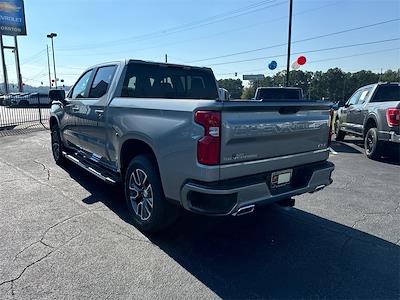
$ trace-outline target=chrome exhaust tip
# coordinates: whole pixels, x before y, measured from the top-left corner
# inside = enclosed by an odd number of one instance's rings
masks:
[[[235,216],[239,216],[254,212],[255,208],[255,205],[253,204],[251,205],[249,205],[242,207],[236,212],[231,215]]]
[[[320,185],[316,187],[311,193],[317,192],[325,188],[327,186],[325,185]]]

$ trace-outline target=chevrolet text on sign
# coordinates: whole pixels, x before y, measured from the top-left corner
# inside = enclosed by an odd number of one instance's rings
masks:
[[[26,29],[24,9],[24,5],[23,0],[0,0],[0,35],[12,35],[14,36],[19,35],[26,35]]]

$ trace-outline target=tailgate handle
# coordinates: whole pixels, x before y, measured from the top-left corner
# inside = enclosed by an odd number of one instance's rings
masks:
[[[279,109],[279,113],[282,114],[294,114],[298,112],[299,110],[300,112],[301,107],[282,107],[280,108]]]

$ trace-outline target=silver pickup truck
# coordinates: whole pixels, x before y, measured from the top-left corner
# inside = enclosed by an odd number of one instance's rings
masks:
[[[331,175],[335,165],[328,162],[330,137],[330,115],[329,104],[319,101],[290,101],[272,102],[246,101],[221,101],[218,96],[218,86],[211,69],[178,65],[129,60],[96,65],[85,71],[66,96],[62,90],[51,90],[49,95],[52,100],[50,124],[53,155],[57,164],[62,165],[68,159],[106,182],[114,184],[120,182],[125,189],[126,203],[135,225],[143,231],[158,231],[174,221],[181,207],[196,213],[215,216],[240,215],[252,212],[256,206],[276,202],[290,204],[293,196],[322,189],[332,182]]]
[[[391,147],[398,153],[400,142],[400,83],[394,83],[380,82],[378,83],[365,86],[358,89],[348,100],[343,107],[339,108],[336,116],[335,125],[336,141],[343,141],[346,134],[358,136],[364,139],[365,154],[370,158],[375,159],[379,158],[385,149]]]

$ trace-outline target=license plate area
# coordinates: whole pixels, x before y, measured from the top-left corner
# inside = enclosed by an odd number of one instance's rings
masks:
[[[293,169],[288,169],[284,170],[278,171],[272,173],[271,175],[271,179],[270,184],[271,184],[271,188],[277,188],[285,186],[290,184],[291,182],[292,177]]]

